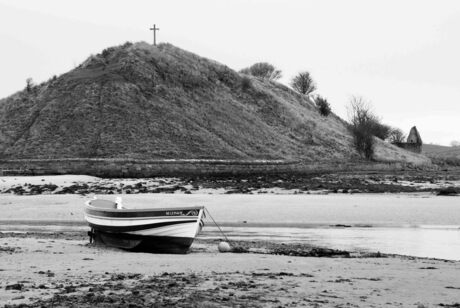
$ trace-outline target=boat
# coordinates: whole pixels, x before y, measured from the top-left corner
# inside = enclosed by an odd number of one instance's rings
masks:
[[[137,209],[124,207],[119,196],[116,201],[101,199],[93,199],[85,203],[85,217],[91,229],[89,233],[90,237],[90,241],[128,250],[164,253],[187,253],[195,238],[201,230],[203,226],[204,210],[204,206],[166,208],[145,208]]]

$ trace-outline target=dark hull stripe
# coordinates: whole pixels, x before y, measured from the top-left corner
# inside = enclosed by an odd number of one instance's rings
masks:
[[[193,242],[194,238],[182,237],[154,236],[143,236],[127,234],[108,233],[99,231],[95,231],[94,236],[95,241],[109,246],[121,248],[135,251],[163,253],[186,253]]]
[[[186,223],[193,223],[198,221],[196,220],[183,220],[181,221],[176,221],[166,222],[147,224],[143,225],[127,226],[114,226],[98,225],[90,223],[89,222],[90,227],[91,227],[97,230],[108,232],[124,232],[137,231],[157,228],[172,225],[174,225]]]
[[[115,217],[126,218],[149,217],[163,217],[167,218],[180,217],[198,217],[199,213],[199,209],[193,210],[157,210],[141,211],[115,210],[109,210],[90,208],[85,208],[85,212],[90,215],[94,216],[107,217]]]

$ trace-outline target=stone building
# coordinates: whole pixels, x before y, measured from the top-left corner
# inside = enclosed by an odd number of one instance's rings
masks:
[[[422,149],[422,145],[423,143],[420,135],[415,125],[411,129],[406,142],[393,143],[397,146],[416,153],[421,153]]]

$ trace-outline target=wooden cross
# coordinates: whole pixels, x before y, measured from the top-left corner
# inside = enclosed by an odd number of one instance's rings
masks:
[[[153,45],[156,46],[156,31],[159,31],[160,29],[155,27],[157,26],[154,24],[153,28],[151,28],[149,29],[153,31]]]

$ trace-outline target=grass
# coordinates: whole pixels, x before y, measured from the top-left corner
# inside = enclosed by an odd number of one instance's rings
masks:
[[[279,83],[242,75],[224,65],[178,48],[169,44],[160,44],[156,47],[146,43],[136,43],[107,48],[103,53],[91,56],[82,64],[73,70],[38,86],[36,93],[32,94],[22,91],[0,101],[0,157],[9,159],[20,158],[59,158],[92,157],[143,159],[167,158],[180,159],[290,159],[309,162],[337,160],[346,161],[357,159],[358,155],[353,148],[352,139],[344,121],[333,114],[326,118],[321,115],[310,100]],[[392,150],[386,159],[402,157],[393,154],[400,150]]]

